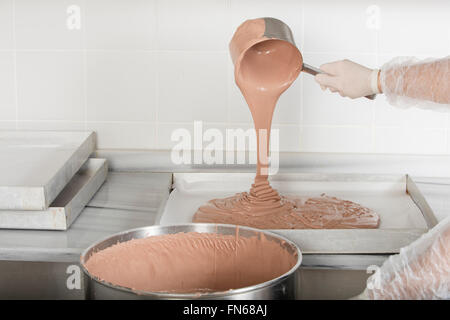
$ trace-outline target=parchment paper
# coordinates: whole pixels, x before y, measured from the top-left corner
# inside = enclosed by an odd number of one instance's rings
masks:
[[[283,195],[318,196],[322,193],[358,203],[371,209],[378,213],[380,217],[380,229],[427,229],[426,223],[421,212],[407,193],[405,176],[397,175],[392,176],[368,175],[357,175],[295,174],[293,175],[282,175],[271,177],[271,185]],[[248,191],[253,181],[254,175],[245,173],[181,173],[174,175],[174,189],[170,195],[160,221],[160,225],[169,225],[191,223],[196,210],[210,199],[231,196],[238,192]]]

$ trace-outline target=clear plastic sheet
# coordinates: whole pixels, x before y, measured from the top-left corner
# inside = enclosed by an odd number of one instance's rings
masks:
[[[390,104],[401,108],[416,107],[441,111],[450,111],[450,56],[440,59],[435,59],[431,58],[423,60],[419,60],[413,57],[398,57],[393,59],[382,66],[380,77],[380,82],[382,90]]]
[[[408,246],[401,249],[400,254],[391,256],[368,280],[367,287],[361,297],[369,299],[450,299],[450,217],[447,217],[431,230]]]

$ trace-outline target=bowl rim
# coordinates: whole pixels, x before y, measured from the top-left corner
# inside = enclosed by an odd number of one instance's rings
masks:
[[[183,223],[185,224],[161,225],[154,225],[130,229],[113,234],[97,241],[84,250],[80,256],[80,266],[89,279],[94,281],[101,285],[114,289],[141,296],[176,299],[219,298],[218,297],[247,293],[271,286],[284,280],[296,272],[302,261],[302,253],[299,247],[293,242],[285,237],[269,231],[245,226],[228,224],[202,223]],[[184,227],[189,227],[193,226],[218,227],[241,229],[261,233],[277,238],[288,244],[295,249],[297,256],[297,260],[296,264],[283,274],[277,277],[267,281],[253,285],[235,289],[231,289],[223,291],[191,293],[164,292],[135,290],[124,286],[116,285],[101,279],[91,274],[84,266],[86,254],[95,247],[103,242],[115,237],[142,230],[167,228],[176,227]],[[190,232],[209,233],[211,232],[192,231]]]

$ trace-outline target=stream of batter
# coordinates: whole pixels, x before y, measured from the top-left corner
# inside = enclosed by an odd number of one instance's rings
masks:
[[[269,165],[268,160],[271,123],[276,104],[281,94],[288,89],[298,76],[301,71],[303,61],[300,51],[293,45],[286,41],[271,39],[264,36],[265,26],[264,19],[246,20],[236,31],[230,43],[230,52],[235,68],[235,80],[243,95],[250,109],[253,119],[257,140],[257,170],[254,182],[249,192],[244,192],[222,199],[214,199],[199,208],[192,221],[199,222],[224,223],[249,226],[264,229],[299,229],[314,228],[319,229],[376,228],[379,224],[379,217],[375,212],[356,203],[324,195],[310,198],[299,198],[282,196],[269,185],[268,174]]]

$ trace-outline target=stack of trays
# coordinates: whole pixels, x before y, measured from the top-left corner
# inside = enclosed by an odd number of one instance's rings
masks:
[[[64,230],[69,228],[105,180],[108,168],[106,160],[89,158],[95,149],[95,134],[91,132],[0,132],[0,228],[19,229]]]

